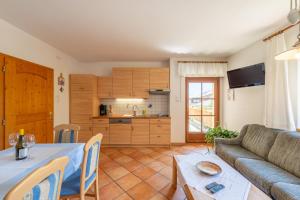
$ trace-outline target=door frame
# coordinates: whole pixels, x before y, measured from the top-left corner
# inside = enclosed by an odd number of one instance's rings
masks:
[[[201,133],[193,135],[189,134],[189,120],[188,122],[189,116],[188,104],[189,100],[188,101],[189,92],[188,87],[189,83],[197,82],[201,82],[208,81],[215,82],[216,84],[215,89],[214,87],[215,93],[215,126],[217,126],[220,122],[220,78],[218,77],[186,77],[185,80],[185,137],[186,143],[191,143],[196,142],[201,143],[205,142],[205,138],[203,133]]]
[[[2,121],[3,120],[5,119],[4,113],[5,115],[5,93],[4,95],[5,74],[3,70],[4,70],[5,64],[5,57],[4,55],[0,53],[0,89],[0,150],[3,150],[5,147],[5,128]]]

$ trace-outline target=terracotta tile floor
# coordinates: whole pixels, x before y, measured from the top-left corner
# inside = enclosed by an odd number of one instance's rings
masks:
[[[132,147],[102,147],[100,157],[100,168],[99,172],[100,176],[99,182],[100,198],[102,200],[111,200],[115,199],[120,200],[128,200],[132,199],[141,200],[183,200],[187,198],[179,185],[176,191],[171,187],[172,169],[172,156],[178,154],[185,154],[194,153],[200,150],[207,148],[207,146],[203,144],[188,144],[183,146],[176,146],[168,148],[166,147],[150,147],[144,148]]]

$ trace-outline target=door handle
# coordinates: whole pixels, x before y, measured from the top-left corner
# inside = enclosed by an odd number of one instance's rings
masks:
[[[53,113],[51,112],[49,112],[49,117],[51,121],[53,118]]]

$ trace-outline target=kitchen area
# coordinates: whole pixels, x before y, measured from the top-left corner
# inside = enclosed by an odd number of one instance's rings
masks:
[[[169,100],[170,88],[169,67],[153,67],[149,68],[143,67],[120,67],[112,68],[112,76],[97,76],[89,74],[74,74],[70,75],[70,122],[74,124],[79,124],[81,128],[78,138],[79,142],[84,142],[97,133],[102,133],[104,137],[102,141],[104,145],[113,146],[166,146],[170,145],[170,131]]]

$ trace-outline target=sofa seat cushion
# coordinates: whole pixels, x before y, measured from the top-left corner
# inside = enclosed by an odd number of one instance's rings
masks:
[[[282,182],[278,183],[277,183],[272,186],[271,193],[272,197],[276,200],[299,200],[300,198],[300,185],[285,183],[280,183]]]
[[[271,163],[261,160],[247,159],[241,158],[236,160],[235,165],[236,169],[255,185],[259,188],[266,193],[270,195],[271,193],[271,188],[274,183],[283,182],[287,183],[300,184],[300,179],[286,171],[276,166]]]
[[[238,145],[234,145],[218,144],[217,148],[216,149],[216,154],[232,166],[234,167],[235,161],[239,158],[248,158],[252,159],[263,160],[262,158],[247,150]]]
[[[297,132],[291,132],[287,133],[283,132],[284,133],[280,133],[276,139],[274,144],[271,149],[268,158],[268,160],[274,164],[282,168],[299,177],[300,177],[300,134]]]
[[[242,146],[248,150],[265,159],[267,159],[270,150],[275,140],[278,133],[279,132],[275,130],[270,128],[266,128],[265,126],[253,124],[248,126],[247,131],[243,138],[241,146]]]

